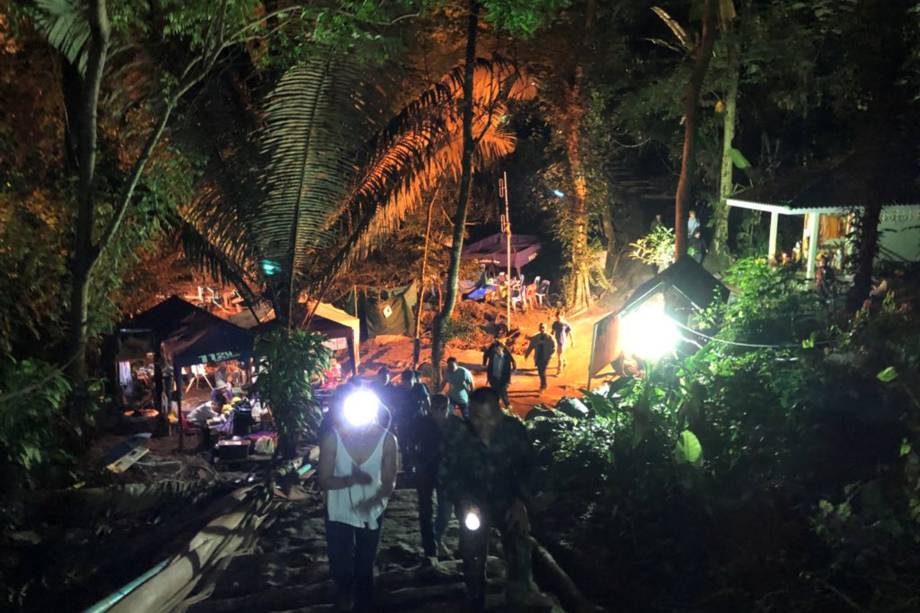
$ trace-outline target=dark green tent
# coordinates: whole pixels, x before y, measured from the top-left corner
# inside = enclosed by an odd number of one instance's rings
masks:
[[[353,304],[357,303],[359,317],[363,326],[362,338],[370,338],[383,335],[395,335],[412,336],[414,332],[415,312],[417,300],[417,288],[414,282],[406,286],[387,288],[369,288],[357,290],[357,299],[351,298],[352,305],[345,305],[347,310],[353,311]]]

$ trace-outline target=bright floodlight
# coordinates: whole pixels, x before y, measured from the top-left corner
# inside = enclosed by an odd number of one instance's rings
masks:
[[[621,336],[623,350],[627,353],[648,360],[657,360],[666,354],[674,351],[679,340],[680,336],[676,323],[661,310],[651,305],[646,305],[625,316],[621,323]]]
[[[357,427],[366,426],[372,423],[377,419],[379,406],[379,402],[377,396],[369,390],[363,389],[359,389],[345,398],[343,410],[346,419],[349,424]]]
[[[464,518],[464,524],[466,528],[470,531],[477,531],[481,525],[481,521],[479,516],[477,512],[471,510],[467,512]]]

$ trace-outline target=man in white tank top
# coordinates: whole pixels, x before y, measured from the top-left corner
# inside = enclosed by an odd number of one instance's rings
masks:
[[[359,389],[352,392],[352,404],[346,398],[344,410],[338,412],[333,427],[321,438],[319,473],[319,484],[326,494],[326,533],[330,571],[335,589],[335,601],[339,610],[350,611],[354,600],[354,611],[370,612],[374,605],[374,570],[381,525],[388,498],[395,486],[397,467],[397,438],[378,424],[379,404],[369,391]]]

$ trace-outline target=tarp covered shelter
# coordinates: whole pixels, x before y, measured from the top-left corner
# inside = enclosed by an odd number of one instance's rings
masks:
[[[729,295],[729,289],[691,257],[684,257],[636,288],[620,309],[605,316],[596,322],[594,326],[588,377],[589,382],[621,355],[620,338],[620,329],[622,317],[653,298],[663,299],[665,314],[681,324],[686,324],[693,313],[705,309],[715,300],[726,301]]]
[[[163,355],[176,369],[194,364],[236,359],[242,361],[250,359],[253,345],[252,333],[178,297],[174,296],[139,314],[123,324],[122,330],[141,333],[148,332],[160,346]]]
[[[506,234],[498,233],[464,246],[463,253],[463,259],[474,260],[481,264],[490,264],[507,268],[508,262]],[[521,268],[536,258],[542,246],[535,235],[512,235],[511,248],[511,266],[517,270],[519,274]]]
[[[358,314],[364,327],[366,338],[371,338],[383,335],[392,335],[413,336],[418,289],[414,281],[410,285],[388,288],[367,288],[357,290],[357,300]]]
[[[324,334],[330,341],[328,346],[335,350],[347,348],[352,365],[353,372],[357,372],[360,361],[360,320],[344,311],[326,303],[321,303],[316,306],[316,310],[306,329]],[[258,323],[252,313],[248,311],[243,311],[230,317],[231,321],[255,334],[266,330],[275,324],[273,311],[269,310],[265,314],[265,319]],[[305,319],[306,313],[301,305],[298,316],[295,321]]]

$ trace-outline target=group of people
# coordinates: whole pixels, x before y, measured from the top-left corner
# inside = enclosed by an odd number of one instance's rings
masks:
[[[574,346],[574,335],[573,330],[560,309],[551,325],[552,334],[548,334],[546,324],[540,322],[537,334],[531,337],[524,355],[525,359],[533,355],[533,359],[540,381],[540,392],[545,391],[547,387],[547,372],[554,353],[557,360],[557,376],[562,374],[567,364],[567,350]],[[500,332],[494,340],[483,352],[482,363],[489,386],[497,395],[506,408],[511,408],[508,390],[511,383],[512,375],[517,370],[517,364],[510,350],[502,341]],[[444,384],[448,389],[447,395],[451,402],[458,405],[465,416],[470,394],[474,383],[472,372],[459,364],[456,358],[450,357],[447,362]]]
[[[371,381],[361,384],[347,382],[337,388],[321,430],[319,484],[326,494],[326,536],[337,609],[371,612],[374,608],[374,567],[387,505],[400,471],[413,479],[418,497],[418,518],[425,564],[437,568],[440,560],[454,557],[443,538],[452,515],[460,521],[459,553],[465,578],[467,611],[482,611],[485,605],[487,561],[492,527],[500,532],[506,564],[506,596],[511,606],[526,606],[544,598],[533,589],[529,515],[535,466],[534,451],[522,422],[501,409],[502,403],[509,408],[508,387],[517,364],[508,348],[498,338],[484,352],[483,361],[489,386],[475,389],[472,373],[454,358],[448,358],[444,380],[448,392],[431,395],[414,370],[404,370],[395,382],[391,382],[388,369],[382,367]],[[546,371],[554,353],[560,374],[565,366],[565,352],[573,343],[572,329],[559,312],[548,335],[545,323],[530,341],[525,357],[533,353],[543,390],[546,386]],[[375,419],[361,425],[347,419],[345,407],[350,395],[363,390],[371,389],[380,404]]]
[[[695,210],[691,209],[688,213],[687,228],[687,254],[701,265],[707,253],[707,246],[703,236],[701,222]],[[661,213],[655,215],[650,227],[651,232],[664,225]]]

